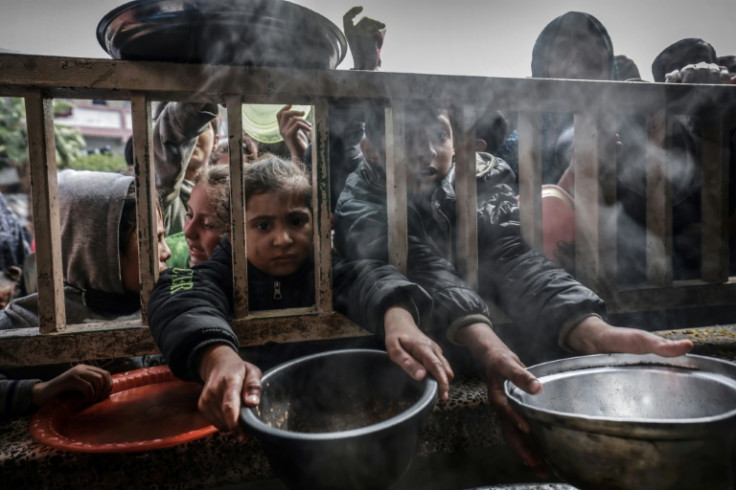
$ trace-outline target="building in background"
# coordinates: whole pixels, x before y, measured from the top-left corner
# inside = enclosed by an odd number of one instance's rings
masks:
[[[129,101],[113,101],[79,100],[71,100],[69,109],[55,115],[55,124],[77,127],[85,139],[88,153],[98,153],[108,151],[120,155],[124,154],[125,143],[132,133],[132,122],[130,105]]]

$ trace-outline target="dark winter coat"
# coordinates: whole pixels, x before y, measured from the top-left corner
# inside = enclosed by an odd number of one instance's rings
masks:
[[[388,263],[385,177],[383,172],[364,162],[347,180],[335,211],[335,246],[339,255],[334,271],[336,307],[362,326],[381,335],[383,314],[391,304],[409,304],[420,327],[435,333],[444,332],[452,342],[455,331],[462,326],[484,321],[490,324],[487,300],[494,300],[526,334],[536,336],[541,344],[557,346],[561,330],[591,314],[602,314],[605,306],[599,297],[524,243],[521,237],[517,200],[511,186],[514,176],[504,161],[487,154],[477,154],[479,261],[479,294],[461,278],[455,268],[455,217],[454,168],[434,191],[429,207],[410,202],[408,209],[408,251],[406,276]]]
[[[216,343],[225,343],[238,350],[238,340],[229,323],[233,310],[233,292],[232,247],[229,241],[224,237],[209,260],[190,269],[169,269],[162,273],[150,297],[148,316],[150,328],[156,342],[167,360],[172,371],[179,379],[198,380],[199,376],[196,370],[196,361],[203,348]],[[314,280],[313,263],[309,260],[296,272],[290,276],[277,278],[263,273],[249,264],[248,269],[249,295],[249,307],[250,311],[296,307],[306,307],[314,304]]]

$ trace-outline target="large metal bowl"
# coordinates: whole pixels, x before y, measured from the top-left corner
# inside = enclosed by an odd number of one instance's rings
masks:
[[[427,377],[421,382],[415,381],[389,359],[384,351],[364,349],[346,349],[315,354],[284,363],[264,373],[261,403],[256,409],[244,408],[241,412],[241,425],[259,439],[273,470],[292,489],[386,489],[402,477],[416,454],[419,432],[424,419],[434,405],[437,395],[437,382]]]
[[[97,29],[97,38],[103,49],[115,59],[180,62],[187,63],[327,69],[335,68],[346,54],[347,44],[344,36],[337,26],[316,12],[284,0],[136,0],[113,9],[100,20]]]
[[[549,465],[561,479],[583,489],[671,490],[678,489],[730,490],[734,488],[734,447],[736,436],[736,364],[714,358],[692,355],[675,358],[665,358],[654,355],[611,354],[579,357],[543,363],[529,368],[543,383],[543,391],[537,395],[528,395],[510,382],[506,382],[506,393],[515,409],[529,420],[532,433]]]

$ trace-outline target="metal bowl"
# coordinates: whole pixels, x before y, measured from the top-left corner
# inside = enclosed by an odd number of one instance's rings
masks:
[[[676,358],[665,358],[654,355],[609,354],[579,357],[544,363],[528,368],[543,384],[543,391],[537,395],[529,395],[507,381],[505,388],[511,403],[530,423],[532,433],[549,465],[561,479],[584,489],[670,490],[677,489],[732,489],[736,435],[736,363],[692,354]]]
[[[261,403],[256,409],[243,408],[240,419],[244,428],[259,439],[273,470],[291,489],[386,489],[402,477],[416,454],[420,426],[437,399],[437,382],[427,376],[422,382],[415,381],[389,359],[384,351],[362,349],[346,349],[315,354],[284,363],[264,373]]]
[[[103,49],[115,59],[180,62],[187,63],[327,69],[335,68],[344,57],[347,49],[346,40],[339,28],[318,13],[304,7],[282,0],[136,0],[113,9],[101,19],[97,27],[97,38]]]

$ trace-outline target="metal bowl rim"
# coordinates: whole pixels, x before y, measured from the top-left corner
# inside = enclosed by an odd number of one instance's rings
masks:
[[[411,407],[392,417],[375,424],[344,431],[317,433],[294,432],[270,426],[257,417],[252,407],[242,407],[241,412],[241,421],[250,428],[264,435],[285,439],[316,442],[345,440],[379,433],[383,431],[400,425],[419,415],[423,411],[428,409],[435,402],[437,395],[437,382],[428,374],[420,383],[424,386],[421,396]],[[340,356],[372,356],[385,358],[392,362],[385,351],[374,349],[338,349],[305,356],[278,365],[270,369],[263,374],[262,383],[276,373],[289,369],[295,365],[306,363],[318,358]]]
[[[120,26],[111,34],[109,30],[122,13],[138,9],[146,11],[150,11],[168,4],[176,5],[180,4],[182,0],[132,0],[111,10],[102,17],[96,28],[96,35],[98,42],[105,52],[115,59],[120,59],[115,54],[119,55],[120,48],[110,45],[119,31]],[[269,0],[281,3],[283,7],[299,11],[308,19],[312,19],[319,26],[328,30],[333,36],[339,47],[335,67],[342,62],[347,52],[347,41],[341,30],[330,20],[318,12],[287,0]],[[209,11],[207,2],[200,2],[203,14],[218,15],[219,11]],[[231,5],[236,6],[241,0],[230,0]],[[181,14],[183,11],[172,11],[171,14]],[[109,33],[111,42],[106,41]]]
[[[717,366],[734,371],[735,378],[729,378],[723,373],[724,378],[731,380],[731,384],[736,388],[736,363],[712,357],[690,354],[674,358],[663,357],[652,354],[641,355],[631,354],[595,354],[550,361],[532,366],[527,369],[538,377],[572,371],[603,367],[631,366],[640,365],[668,367],[680,367],[703,371],[705,366]],[[509,380],[504,382],[504,391],[509,400],[532,416],[544,416],[567,421],[573,424],[584,422],[603,424],[630,424],[649,428],[704,425],[736,418],[736,407],[732,410],[713,416],[682,419],[674,418],[664,419],[597,416],[558,411],[544,408],[526,403],[520,399],[518,393],[523,391]]]

